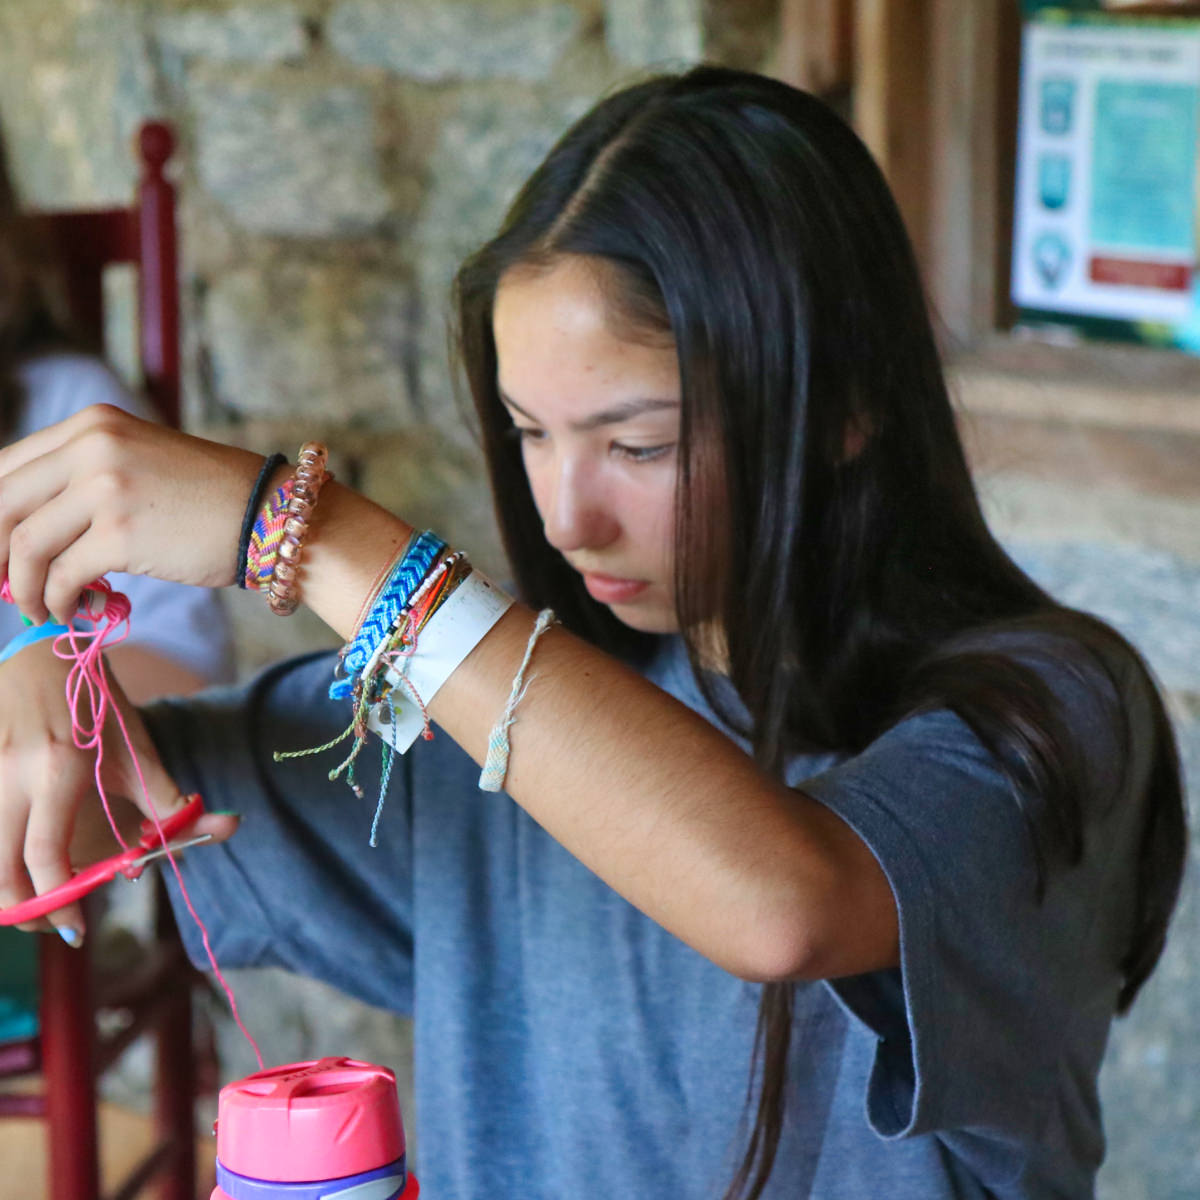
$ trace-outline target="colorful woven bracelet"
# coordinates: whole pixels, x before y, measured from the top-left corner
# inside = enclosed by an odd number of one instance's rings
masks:
[[[279,546],[282,540],[294,481],[289,479],[268,496],[259,511],[251,530],[248,543],[243,586],[250,590],[263,590],[268,587],[276,565]]]
[[[472,570],[464,552],[454,552],[436,564],[398,615],[387,635],[377,647],[359,677],[366,685],[366,694],[370,704],[376,703],[375,682],[397,658],[409,657],[416,649],[418,637],[447,599]]]
[[[395,621],[446,548],[446,544],[430,531],[425,531],[411,542],[405,554],[399,559],[353,639],[343,650],[339,662],[340,675],[335,676],[329,690],[330,698],[341,699],[351,695],[355,681],[371,659],[376,649],[388,635]]]
[[[287,461],[283,454],[276,453],[265,458],[249,495],[240,532],[237,561],[234,578],[238,587],[244,589],[248,587],[247,576],[248,557],[251,536],[262,504],[263,496],[276,469]]]
[[[396,562],[406,554],[408,549],[419,534],[415,529],[410,529],[409,537],[405,541],[403,547],[383,562],[364,597],[357,613],[352,627],[354,631],[349,641],[353,642],[366,616],[370,611],[380,591],[394,569]]]

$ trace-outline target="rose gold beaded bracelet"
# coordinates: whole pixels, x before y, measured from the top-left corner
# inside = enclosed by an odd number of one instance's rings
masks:
[[[267,590],[267,602],[272,612],[281,616],[292,615],[299,605],[299,594],[296,582],[309,522],[316,505],[321,488],[331,475],[325,470],[328,456],[327,448],[320,443],[310,442],[301,447],[288,503],[287,514],[274,568]]]

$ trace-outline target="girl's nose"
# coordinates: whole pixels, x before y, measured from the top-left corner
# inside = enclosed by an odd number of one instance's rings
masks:
[[[584,464],[564,463],[557,467],[541,508],[545,536],[552,546],[564,553],[605,547],[615,540],[619,532],[619,521],[600,483]]]

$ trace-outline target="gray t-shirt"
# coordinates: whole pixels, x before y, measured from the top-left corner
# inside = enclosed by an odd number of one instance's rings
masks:
[[[732,977],[644,916],[556,843],[509,798],[477,791],[478,767],[445,735],[420,743],[397,765],[376,851],[366,846],[377,774],[366,769],[361,803],[312,759],[272,763],[271,751],[314,746],[345,726],[345,705],[325,698],[333,658],[322,655],[274,667],[248,688],[156,708],[151,731],[180,785],[246,815],[244,829],[228,845],[190,855],[184,875],[224,965],[279,965],[323,979],[371,1003],[415,1016],[416,1093],[423,1193],[439,1200],[611,1197],[634,1200],[718,1200],[746,1145],[745,1104],[760,987]],[[890,877],[900,913],[902,969],[797,987],[786,1124],[767,1197],[830,1200],[1090,1197],[1103,1146],[1096,1080],[1115,1003],[1131,905],[1133,847],[1141,820],[1134,803],[1093,805],[1084,865],[1052,875],[1043,904],[1036,903],[1032,848],[1009,787],[972,733],[950,712],[932,712],[903,721],[856,757],[798,759],[788,777],[848,821],[868,843]],[[1028,652],[1067,705],[1101,783],[1119,769],[1112,707],[1100,681],[1055,666],[1053,645]],[[647,675],[710,719],[675,639],[666,639]],[[181,909],[180,922],[195,961],[204,962],[194,927]]]

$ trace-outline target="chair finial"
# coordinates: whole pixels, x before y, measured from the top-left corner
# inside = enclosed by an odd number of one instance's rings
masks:
[[[138,138],[140,156],[151,174],[159,174],[174,151],[176,143],[174,133],[169,125],[160,121],[146,121],[140,128]]]

